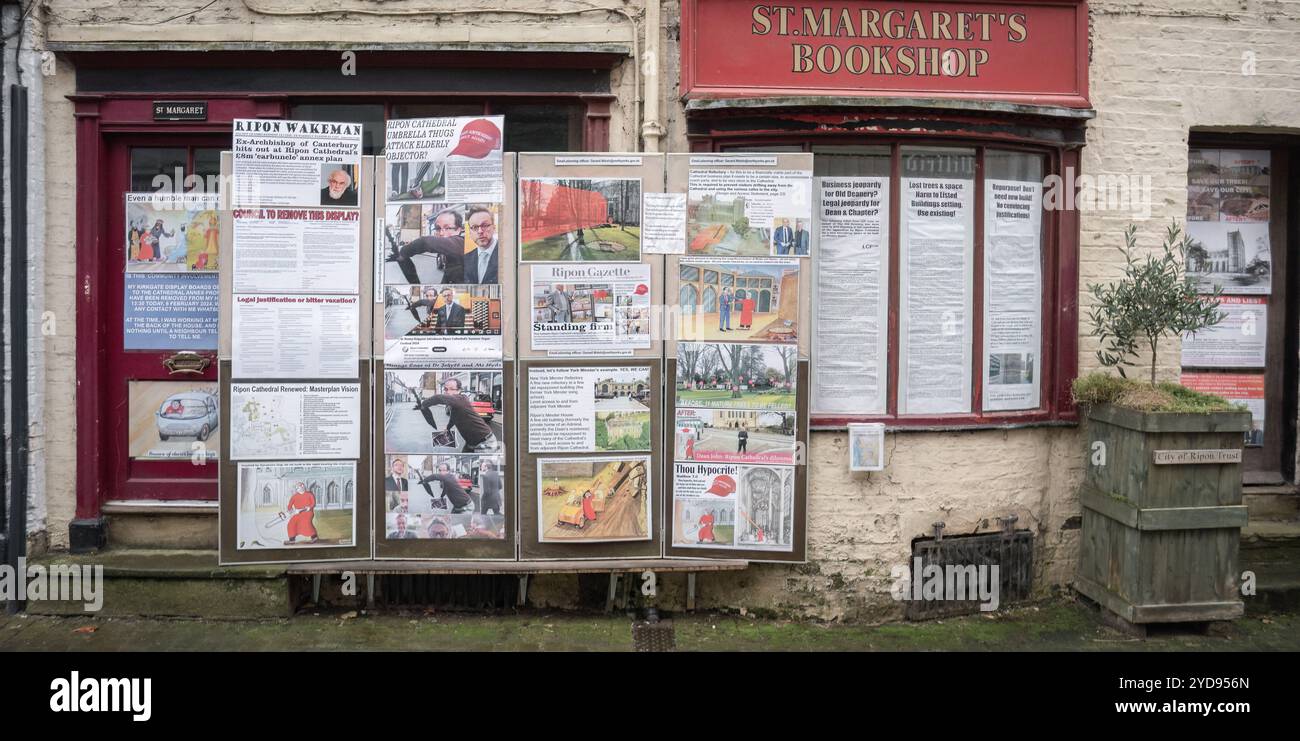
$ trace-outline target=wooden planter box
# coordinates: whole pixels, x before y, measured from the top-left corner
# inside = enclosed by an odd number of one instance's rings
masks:
[[[1247,523],[1247,509],[1242,504],[1241,453],[1244,433],[1250,428],[1251,416],[1247,411],[1204,414],[1146,413],[1104,404],[1088,409],[1087,475],[1080,491],[1083,537],[1075,589],[1132,623],[1224,620],[1240,617],[1245,610],[1237,588],[1240,528]],[[1105,444],[1105,465],[1092,464],[1097,441]]]

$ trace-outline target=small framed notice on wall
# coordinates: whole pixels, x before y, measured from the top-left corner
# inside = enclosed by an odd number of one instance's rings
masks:
[[[885,425],[881,423],[848,424],[849,434],[850,471],[879,471],[884,470],[884,439]]]

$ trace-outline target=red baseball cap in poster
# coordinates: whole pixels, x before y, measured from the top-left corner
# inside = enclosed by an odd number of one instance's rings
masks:
[[[465,124],[459,134],[457,143],[447,156],[461,156],[474,159],[482,159],[502,147],[502,136],[500,128],[493,121],[481,118],[472,120]]]

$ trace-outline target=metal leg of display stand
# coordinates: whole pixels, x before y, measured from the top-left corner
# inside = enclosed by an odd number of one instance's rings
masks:
[[[609,613],[613,611],[617,590],[619,578],[620,575],[616,572],[611,572],[609,576],[609,582],[605,612]]]
[[[318,574],[312,575],[312,604],[315,606],[319,606],[322,575]]]
[[[529,576],[525,574],[519,576],[519,586],[517,598],[517,607],[526,607]]]
[[[696,572],[687,572],[687,599],[686,608],[688,612],[694,612],[696,605]]]
[[[372,572],[367,574],[366,599],[366,603],[367,609],[373,609],[375,605],[375,574]]]

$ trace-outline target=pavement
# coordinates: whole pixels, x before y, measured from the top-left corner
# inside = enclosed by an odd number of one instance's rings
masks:
[[[370,613],[351,611],[308,613],[285,619],[235,620],[59,617],[30,615],[0,616],[0,651],[272,651],[295,650],[342,651],[370,650],[497,651],[632,651],[633,619],[627,614],[568,613],[528,610],[491,614],[424,611]],[[1215,651],[1300,651],[1300,615],[1288,613],[1251,615],[1203,632],[1184,626],[1161,628],[1146,638],[1136,638],[1108,627],[1094,607],[1065,597],[982,615],[922,622],[863,625],[767,620],[733,614],[670,615],[677,651],[1071,651],[1090,652]]]

